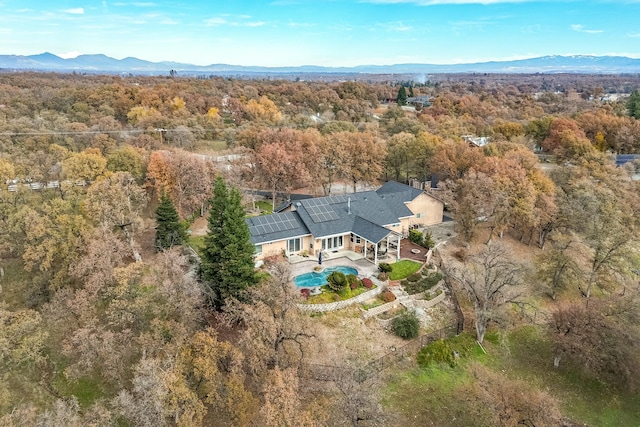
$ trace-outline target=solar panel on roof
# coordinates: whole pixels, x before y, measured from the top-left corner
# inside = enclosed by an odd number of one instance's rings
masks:
[[[338,219],[339,217],[333,209],[329,205],[325,204],[321,204],[319,205],[307,208],[307,209],[313,221],[317,223],[320,222],[324,222]]]
[[[284,213],[263,216],[255,217],[251,219],[250,231],[254,234],[262,234],[280,232],[296,229],[299,225],[292,213],[288,212]]]

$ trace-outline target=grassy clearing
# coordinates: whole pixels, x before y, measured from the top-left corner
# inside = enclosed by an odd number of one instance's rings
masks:
[[[392,266],[392,270],[389,274],[390,280],[400,280],[405,278],[418,271],[422,264],[414,261],[408,260],[402,260],[390,265]]]
[[[197,252],[201,254],[205,247],[204,238],[205,240],[205,235],[197,236],[190,235],[188,238],[188,244]]]
[[[224,151],[229,148],[227,142],[222,140],[199,140],[196,147],[197,152],[202,152],[206,154]]]
[[[0,294],[0,302],[6,303],[10,309],[16,309],[28,306],[28,295],[29,273],[24,271],[21,259],[8,259],[3,261],[2,265],[5,274],[0,280],[0,286],[2,290]]]
[[[563,412],[572,419],[593,426],[640,426],[640,400],[636,395],[613,389],[593,378],[589,377],[574,367],[561,365],[560,369],[554,369],[552,363],[552,349],[551,344],[543,335],[539,329],[532,327],[526,327],[515,331],[508,336],[509,344],[513,357],[502,361],[505,369],[512,369],[521,377],[529,381],[535,381],[549,389],[552,394],[561,400]]]
[[[443,364],[432,365],[426,368],[416,368],[410,371],[398,372],[385,390],[383,402],[389,408],[403,416],[402,425],[407,427],[430,426],[489,426],[482,423],[482,415],[487,409],[466,399],[467,393],[465,391],[473,381],[473,377],[466,368],[468,361],[475,360],[482,361],[492,357],[484,354],[480,348],[476,345],[472,336],[467,334],[463,334],[447,341],[450,346],[458,350],[463,356],[459,365],[453,368]]]
[[[73,396],[77,398],[79,404],[83,407],[87,408],[97,400],[105,396],[105,392],[97,381],[91,378],[81,378],[75,381],[70,381],[65,378],[64,375],[58,375],[54,381],[54,385],[57,391],[64,396]]]
[[[273,213],[272,204],[272,203],[268,201],[261,200],[255,202],[256,207],[260,209],[262,212],[262,214],[269,214]]]
[[[635,394],[614,390],[570,367],[554,369],[552,363],[552,347],[541,330],[532,326],[518,329],[502,337],[494,332],[487,335],[484,346],[488,353],[484,354],[474,342],[473,336],[466,334],[447,340],[450,346],[460,351],[461,357],[455,368],[443,364],[396,373],[386,387],[384,402],[390,410],[404,416],[404,426],[452,426],[467,425],[482,426],[488,410],[470,399],[468,391],[475,380],[467,368],[470,362],[476,361],[511,378],[521,380],[540,390],[545,390],[558,400],[563,414],[578,423],[593,426],[640,426],[640,401]]]

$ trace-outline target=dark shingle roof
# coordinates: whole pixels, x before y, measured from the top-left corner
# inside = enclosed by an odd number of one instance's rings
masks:
[[[398,217],[375,191],[366,191],[342,196],[331,196],[308,200],[302,200],[295,204],[297,211],[311,233],[316,237],[320,237],[351,232],[355,219],[359,217],[379,226],[391,225],[400,222]]]
[[[616,155],[616,166],[621,166],[628,162],[631,162],[640,159],[640,154],[625,154],[621,155]]]
[[[253,243],[259,243],[290,238],[298,236],[311,234],[317,238],[348,233],[352,232],[372,242],[378,242],[388,235],[392,231],[385,227],[400,223],[401,218],[414,215],[406,205],[420,195],[422,191],[400,183],[389,181],[376,191],[364,191],[346,195],[330,196],[300,200],[293,202],[294,212],[286,212],[247,219],[250,229]],[[282,222],[289,224],[290,229],[271,231],[264,224],[260,224],[260,218],[275,217],[270,224]],[[297,222],[298,226],[293,229],[293,217]],[[276,217],[276,215],[289,215],[286,217]]]
[[[352,232],[357,235],[364,238],[369,241],[373,243],[377,243],[386,237],[390,233],[389,229],[378,225],[371,222],[361,217],[355,217],[352,228]]]

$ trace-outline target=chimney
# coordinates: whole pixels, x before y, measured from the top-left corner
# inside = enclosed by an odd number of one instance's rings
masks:
[[[348,206],[347,204],[348,210],[348,214],[351,215],[351,200],[349,195],[348,200]]]

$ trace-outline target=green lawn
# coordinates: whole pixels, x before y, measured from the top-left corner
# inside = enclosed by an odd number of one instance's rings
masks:
[[[198,236],[194,236],[190,235],[188,238],[188,243],[196,252],[201,253],[205,246],[204,240],[205,236],[203,235]]]
[[[405,278],[409,276],[419,270],[422,264],[415,261],[407,260],[402,260],[392,264],[392,270],[389,274],[390,280],[400,280]]]
[[[272,207],[272,203],[268,201],[260,200],[262,201],[256,201],[255,203],[257,208],[259,208],[262,212],[262,214],[269,214],[273,213]]]

